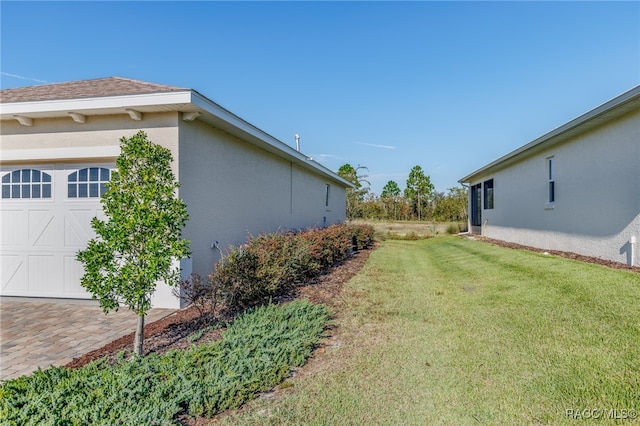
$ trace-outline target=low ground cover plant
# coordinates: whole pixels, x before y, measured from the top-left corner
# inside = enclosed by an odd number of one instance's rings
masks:
[[[319,340],[330,314],[326,306],[299,300],[281,306],[269,305],[249,310],[237,318],[217,342],[196,346],[184,351],[173,351],[165,355],[138,356],[132,361],[121,360],[113,366],[106,365],[105,361],[98,361],[76,370],[54,367],[12,380],[0,384],[0,425],[40,425],[44,424],[91,425],[133,424],[162,425],[178,424],[178,415],[211,417],[221,410],[237,407],[260,392],[270,389],[289,375],[292,367],[303,365]]]

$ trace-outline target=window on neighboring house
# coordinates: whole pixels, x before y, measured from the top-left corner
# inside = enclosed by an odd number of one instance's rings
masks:
[[[494,207],[494,181],[495,180],[491,179],[484,182],[484,209],[493,209]]]
[[[11,171],[2,176],[2,199],[48,199],[52,197],[52,192],[51,175],[40,170],[34,169],[23,169]]]
[[[548,174],[548,203],[553,204],[555,201],[555,180],[554,173],[555,175],[554,157],[549,157],[551,158],[547,158]]]
[[[106,184],[110,178],[110,171],[108,168],[92,167],[81,169],[68,175],[68,198],[99,198],[107,191]]]
[[[325,189],[325,206],[328,207],[329,205],[330,188],[330,184],[326,184]]]

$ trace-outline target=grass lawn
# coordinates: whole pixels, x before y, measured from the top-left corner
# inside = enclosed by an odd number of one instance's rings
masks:
[[[273,400],[261,399],[252,402],[243,411],[222,416],[220,423],[327,424],[573,424],[576,418],[596,417],[605,423],[635,423],[640,409],[640,275],[530,252],[507,249],[457,237],[440,237],[421,241],[386,241],[373,253],[364,269],[346,286],[343,304],[335,320],[339,327],[338,342],[307,367]]]

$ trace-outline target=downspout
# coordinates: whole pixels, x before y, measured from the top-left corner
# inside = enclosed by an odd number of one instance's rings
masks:
[[[630,266],[634,266],[634,262],[636,250],[635,251],[636,241],[636,236],[634,235],[633,234],[630,238]]]

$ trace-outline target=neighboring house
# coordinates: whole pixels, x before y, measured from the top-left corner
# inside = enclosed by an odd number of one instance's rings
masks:
[[[633,265],[640,265],[640,135],[640,85],[632,89],[459,180],[469,185],[470,232],[492,238],[545,249],[567,251]]]
[[[173,169],[181,184],[178,195],[187,203],[190,219],[182,235],[191,241],[192,258],[181,261],[184,276],[193,271],[206,277],[225,248],[245,242],[249,235],[278,230],[328,226],[345,220],[345,191],[351,184],[313,160],[255,127],[193,90],[113,77],[101,79],[0,90],[1,135],[0,174],[2,181],[1,218],[1,296],[76,298],[92,297],[79,285],[83,270],[75,255],[94,235],[89,223],[92,217],[101,215],[100,193],[120,152],[119,141],[143,129],[152,141],[170,149],[174,158]],[[153,302],[155,307],[179,307],[180,303],[163,284],[156,292]]]

